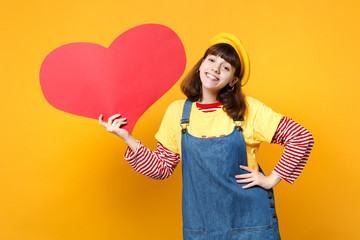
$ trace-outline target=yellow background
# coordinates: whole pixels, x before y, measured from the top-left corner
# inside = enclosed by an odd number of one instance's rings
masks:
[[[240,37],[250,56],[252,67],[250,80],[244,89],[247,94],[261,100],[276,111],[293,118],[311,131],[315,139],[315,146],[303,173],[294,185],[282,182],[275,189],[280,228],[283,239],[357,239],[360,233],[359,222],[359,172],[360,164],[358,150],[359,124],[359,68],[360,4],[358,0],[248,1],[188,1],[138,1],[69,1],[18,1],[2,0],[0,7],[1,31],[0,45],[1,113],[0,188],[0,240],[115,239],[181,239],[181,168],[177,169],[172,177],[164,181],[151,180],[135,172],[122,158],[126,146],[119,138],[109,133],[94,120],[65,113],[50,106],[43,97],[39,82],[39,69],[46,55],[55,48],[71,42],[91,42],[107,46],[121,33],[137,25],[148,23],[160,23],[172,28],[182,39],[187,55],[189,69],[203,53],[210,38],[219,32],[230,32]],[[179,92],[179,82],[142,116],[135,127],[133,134],[151,149],[157,145],[154,137],[169,102],[185,97]],[[264,144],[260,151],[260,163],[268,174],[282,154],[282,146]]]

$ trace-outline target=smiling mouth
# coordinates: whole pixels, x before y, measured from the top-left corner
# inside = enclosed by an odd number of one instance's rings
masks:
[[[206,76],[212,80],[216,81],[219,80],[218,78],[208,73],[206,73]]]

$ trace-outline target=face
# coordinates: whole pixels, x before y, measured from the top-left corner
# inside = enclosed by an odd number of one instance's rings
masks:
[[[238,80],[238,78],[234,76],[236,69],[229,63],[222,58],[218,56],[208,55],[203,61],[199,68],[199,72],[203,91],[209,91],[217,94],[221,89],[227,85],[233,86]]]

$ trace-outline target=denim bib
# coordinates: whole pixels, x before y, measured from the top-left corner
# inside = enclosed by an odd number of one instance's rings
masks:
[[[186,99],[181,122],[183,127],[181,143],[182,155],[182,178],[183,184],[182,203],[183,225],[183,240],[198,240],[202,239],[221,240],[228,240],[232,239],[239,240],[280,240],[273,190],[266,190],[258,186],[247,189],[242,189],[243,184],[236,183],[235,175],[249,173],[239,168],[239,165],[247,166],[247,160],[246,149],[241,127],[234,125],[234,130],[228,135],[215,138],[198,138],[189,134],[186,127],[191,123],[190,115],[192,102]]]

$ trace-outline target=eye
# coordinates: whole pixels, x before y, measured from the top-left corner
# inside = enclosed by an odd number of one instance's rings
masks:
[[[216,61],[212,58],[207,59],[211,62],[212,62]]]
[[[230,71],[230,67],[226,66],[224,66],[224,68],[226,71]]]

